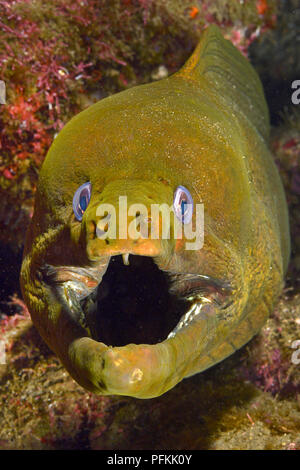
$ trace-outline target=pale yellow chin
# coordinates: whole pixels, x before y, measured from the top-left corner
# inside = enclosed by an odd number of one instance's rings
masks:
[[[132,344],[121,347],[109,347],[92,339],[86,337],[75,340],[71,345],[69,349],[69,357],[80,377],[88,380],[91,384],[95,393],[114,395],[122,395],[140,398],[150,398],[160,395],[171,387],[166,384],[166,380],[170,376],[170,372],[174,367],[176,361],[174,348],[167,341],[156,345],[138,345]],[[178,378],[177,382],[182,378]]]
[[[140,398],[150,398],[157,397],[173,387],[185,377],[192,374],[199,352],[205,344],[205,338],[207,331],[207,321],[201,319],[177,332],[175,336],[155,345],[140,344],[142,345],[131,344],[120,347],[109,347],[88,337],[84,337],[74,340],[69,347],[69,359],[76,374],[80,378],[79,382],[94,392],[104,395],[122,395]]]

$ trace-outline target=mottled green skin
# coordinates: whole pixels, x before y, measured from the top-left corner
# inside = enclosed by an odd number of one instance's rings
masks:
[[[287,209],[281,182],[268,147],[268,114],[261,85],[255,72],[247,61],[221,34],[216,27],[209,27],[191,58],[177,74],[158,82],[133,88],[100,101],[72,119],[53,142],[41,171],[33,219],[28,233],[21,276],[22,291],[34,322],[44,339],[58,355],[74,378],[85,387],[98,393],[131,395],[142,398],[157,396],[171,388],[183,378],[203,370],[220,361],[250,340],[266,320],[281,290],[289,255],[289,235]],[[158,267],[174,272],[203,274],[230,285],[231,293],[224,307],[212,302],[206,319],[202,318],[185,328],[175,337],[157,345],[130,345],[118,348],[112,348],[86,338],[87,333],[66,314],[66,307],[53,293],[52,288],[41,280],[38,269],[46,263],[59,266],[102,266],[108,256],[126,251],[155,257]],[[117,240],[109,246],[95,237],[96,209],[100,202],[116,203],[119,194],[127,194],[129,202],[141,202],[148,206],[152,202],[172,204],[173,192],[178,185],[184,185],[192,194],[195,203],[205,203],[205,235],[203,248],[198,251],[186,251],[183,244],[173,240],[132,246],[128,241]],[[75,220],[72,208],[72,198],[77,188],[86,181],[92,182],[92,198],[81,224]],[[142,371],[142,379],[131,379],[136,371]]]

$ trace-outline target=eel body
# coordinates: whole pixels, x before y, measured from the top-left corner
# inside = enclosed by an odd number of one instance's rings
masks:
[[[174,75],[154,83],[138,86],[102,100],[75,116],[55,138],[41,169],[33,217],[28,231],[21,272],[21,288],[33,321],[44,340],[57,355],[74,379],[88,390],[104,395],[113,394],[149,398],[161,395],[185,378],[208,368],[235,352],[258,332],[272,310],[281,291],[289,257],[289,234],[287,208],[281,181],[268,147],[269,127],[268,112],[261,83],[252,66],[229,41],[225,40],[216,26],[211,26],[203,33],[200,43],[186,64]],[[161,210],[151,213],[152,207],[171,207],[169,220]]]

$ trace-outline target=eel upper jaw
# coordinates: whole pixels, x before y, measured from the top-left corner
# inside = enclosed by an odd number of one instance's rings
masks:
[[[75,337],[68,347],[68,361],[75,372],[72,374],[77,381],[94,392],[102,394],[115,394],[146,398],[157,396],[171,388],[186,375],[187,364],[194,359],[199,344],[204,341],[208,326],[208,319],[207,312],[212,310],[212,300],[199,293],[194,296],[189,293],[189,308],[183,312],[176,326],[172,329],[164,340],[156,344],[130,344],[112,347],[94,339],[82,306],[82,300],[94,294],[99,286],[108,267],[110,259],[109,257],[93,268],[47,266],[47,275],[60,293],[61,301],[65,306],[64,310],[82,327],[85,332],[81,338]],[[185,281],[190,277],[194,279],[206,278],[205,276],[187,275]],[[130,262],[126,253],[123,257],[124,264]],[[181,275],[176,273],[175,277]]]

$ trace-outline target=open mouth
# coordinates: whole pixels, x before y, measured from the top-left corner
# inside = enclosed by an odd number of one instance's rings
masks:
[[[133,255],[129,256],[127,265],[123,263],[122,255],[111,257],[107,270],[97,288],[80,302],[91,334],[92,338],[112,346],[123,346],[130,343],[141,344],[155,344],[165,340],[178,323],[183,312],[187,311],[191,302],[181,297],[172,292],[172,280],[169,274],[159,269],[151,257]]]
[[[152,257],[124,254],[107,258],[102,266],[102,274],[95,268],[67,267],[56,267],[47,265],[44,270],[45,279],[49,283],[58,287],[57,291],[63,303],[67,303],[68,309],[74,320],[85,328],[88,336],[97,341],[113,347],[118,347],[130,344],[156,344],[174,336],[177,332],[197,319],[203,312],[203,307],[214,302],[222,306],[229,292],[228,286],[223,285],[216,280],[203,275],[187,273],[173,273],[161,270],[157,265]]]
[[[205,348],[208,343],[214,339],[217,313],[229,305],[231,288],[220,281],[200,274],[165,271],[158,266],[156,258],[124,254],[103,257],[97,264],[88,267],[47,265],[42,269],[44,281],[51,287],[51,291],[61,305],[63,314],[82,327],[82,332],[78,337],[78,329],[75,327],[73,341],[65,343],[62,331],[61,344],[57,344],[57,350],[63,358],[67,356],[67,363],[77,381],[90,390],[102,394],[116,394],[147,398],[157,396],[173,386],[187,374],[187,364],[197,360],[200,348]],[[68,328],[72,328],[72,323],[68,323]]]

